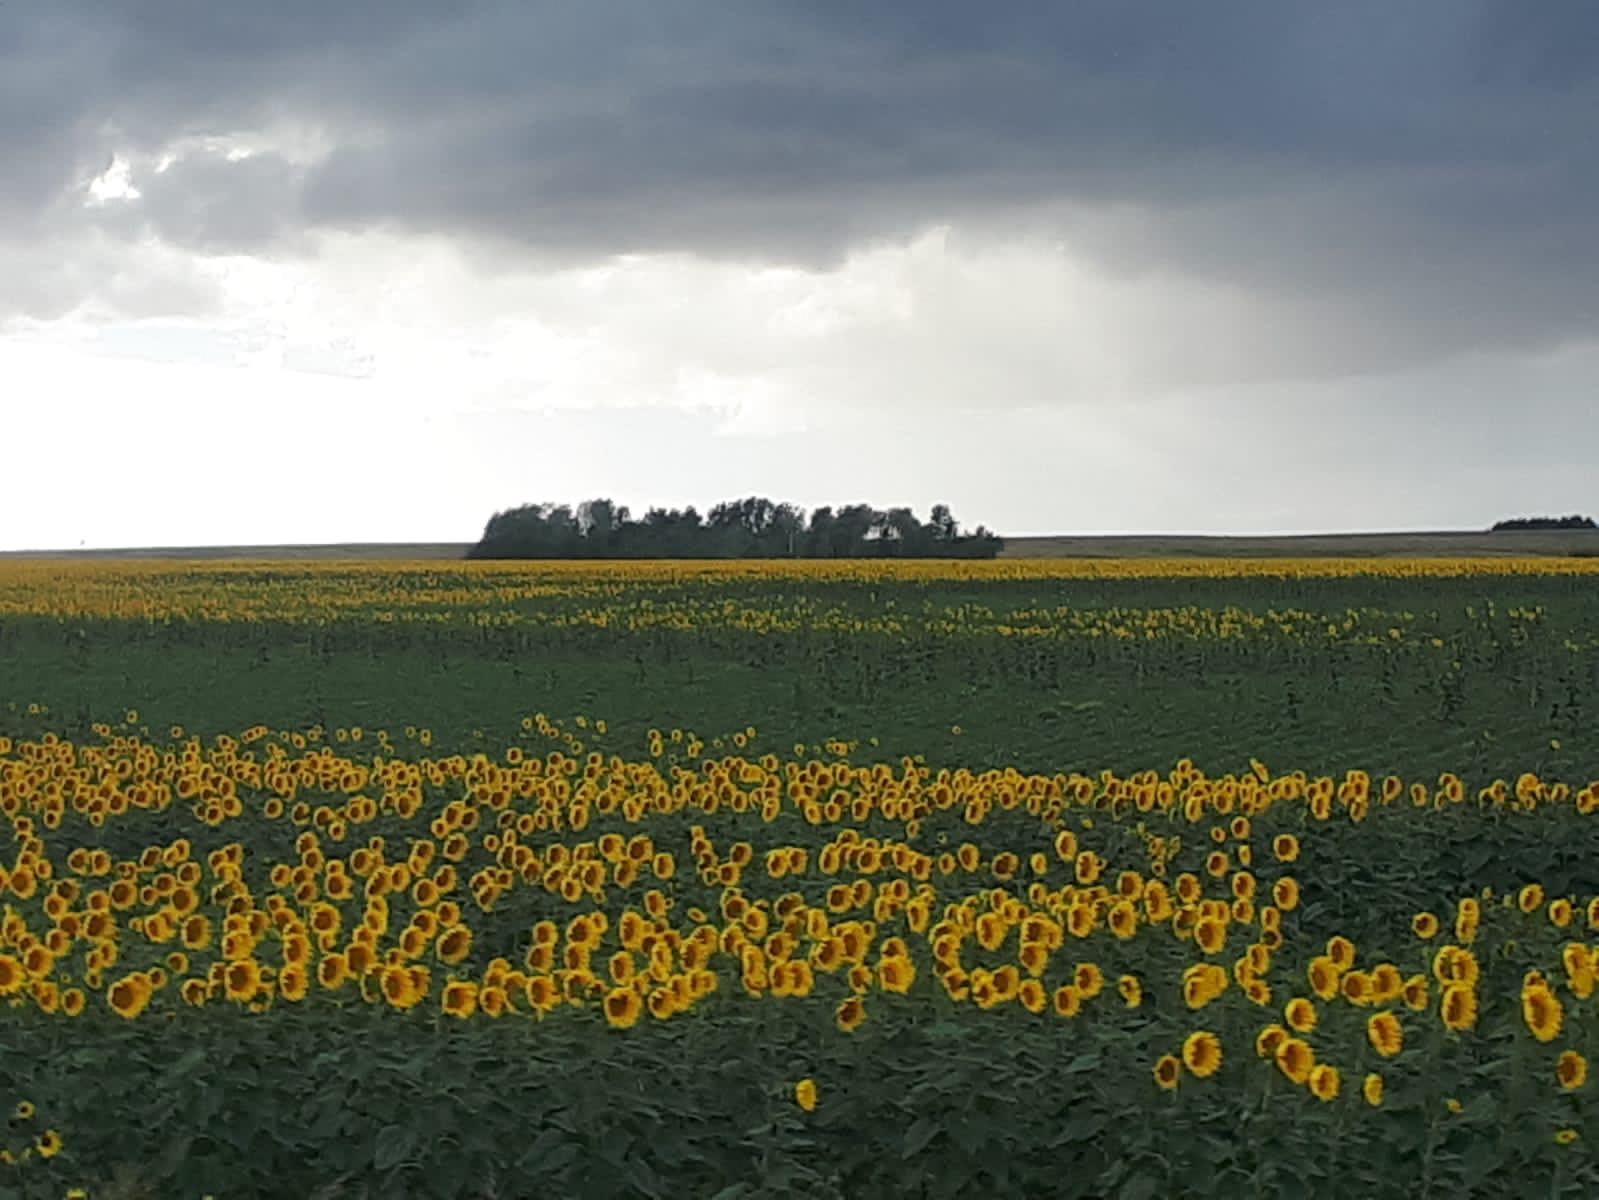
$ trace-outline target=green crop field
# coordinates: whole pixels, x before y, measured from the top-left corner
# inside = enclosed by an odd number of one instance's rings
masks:
[[[1509,558],[556,564],[11,560],[0,567],[0,805],[13,829],[0,930],[0,1104],[17,1104],[0,1173],[4,1195],[581,1195],[1590,1195],[1599,1183],[1588,1127],[1599,902],[1599,563]]]

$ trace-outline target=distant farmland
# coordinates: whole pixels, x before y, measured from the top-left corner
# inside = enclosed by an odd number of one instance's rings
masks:
[[[1008,538],[1001,558],[1108,557],[1470,557],[1508,555],[1599,556],[1599,530],[1562,531],[1353,533],[1274,536],[1114,535],[1062,535]],[[254,545],[0,552],[0,558],[118,559],[422,561],[463,559],[473,543],[424,542],[416,543],[342,543],[315,545]]]

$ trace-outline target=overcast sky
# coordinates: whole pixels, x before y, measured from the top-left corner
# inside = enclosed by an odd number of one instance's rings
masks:
[[[1599,10],[1588,0],[1038,2],[366,0],[0,0],[0,548],[370,540],[474,540],[491,511],[538,499],[686,505],[757,493],[801,503],[951,504],[958,518],[1009,532],[1241,532],[1476,527],[1510,514],[1599,510]]]

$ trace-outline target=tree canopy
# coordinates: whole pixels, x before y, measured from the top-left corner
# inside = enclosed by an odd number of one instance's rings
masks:
[[[1558,518],[1549,516],[1507,519],[1499,521],[1492,526],[1491,532],[1533,530],[1570,530],[1599,528],[1591,516],[1570,515]]]
[[[808,517],[802,508],[760,497],[718,503],[702,516],[695,508],[671,509],[652,507],[639,519],[609,499],[592,499],[575,506],[552,503],[527,504],[497,513],[488,521],[481,540],[468,551],[468,557],[493,559],[572,558],[823,558],[884,557],[993,558],[1004,541],[981,525],[969,533],[963,532],[947,505],[934,505],[926,522],[920,522],[910,508],[878,509],[864,503],[815,509]]]

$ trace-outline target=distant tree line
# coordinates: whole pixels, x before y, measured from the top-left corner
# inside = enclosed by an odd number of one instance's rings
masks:
[[[910,508],[877,509],[865,504],[818,508],[809,514],[794,505],[755,497],[716,504],[703,517],[695,508],[673,509],[652,507],[639,519],[609,499],[590,500],[575,506],[560,504],[529,504],[497,513],[487,523],[482,539],[467,552],[470,559],[605,558],[839,558],[904,557],[993,558],[1003,546],[1003,540],[982,526],[964,533],[946,505],[934,505],[926,522],[919,521]]]
[[[1492,531],[1555,530],[1595,529],[1599,527],[1591,516],[1570,515],[1563,517],[1546,517],[1516,518],[1499,521],[1492,526]]]

